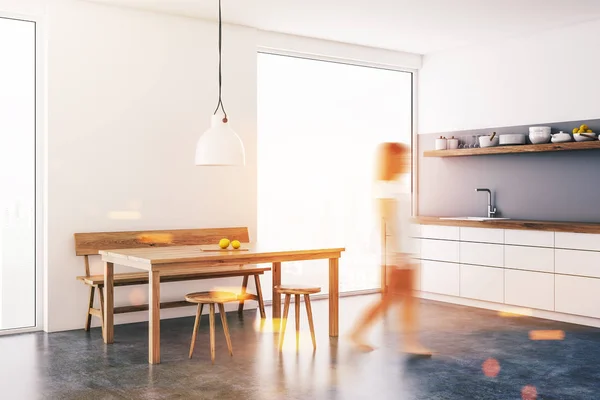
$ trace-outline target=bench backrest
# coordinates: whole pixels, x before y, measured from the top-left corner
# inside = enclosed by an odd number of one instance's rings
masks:
[[[96,255],[101,250],[109,250],[131,248],[160,247],[175,246],[217,244],[221,238],[227,238],[231,240],[237,240],[243,243],[249,243],[249,238],[248,229],[245,227],[234,227],[230,228],[215,228],[193,229],[163,230],[108,232],[74,233],[75,243],[76,255],[80,256],[87,255]]]

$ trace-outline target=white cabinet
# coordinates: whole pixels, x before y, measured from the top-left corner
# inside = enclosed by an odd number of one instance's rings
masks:
[[[421,239],[421,258],[423,259],[440,261],[455,262],[459,262],[459,242],[455,241],[438,240],[430,239]]]
[[[600,318],[600,303],[598,300],[598,293],[600,293],[600,279],[570,276],[560,275],[556,275],[556,311],[566,313],[598,318]]]
[[[545,272],[554,272],[554,249],[550,248],[517,246],[510,246],[508,245],[504,247],[505,255],[505,261],[504,265],[506,268],[527,270]]]
[[[501,268],[486,267],[469,265],[460,265],[460,296],[467,298],[500,303],[504,303],[504,270]]]
[[[434,261],[422,260],[421,265],[420,278],[421,276],[421,291],[448,295],[457,296],[459,295],[459,264]]]
[[[560,249],[555,249],[555,272],[561,274],[576,275],[600,278],[600,252]]]
[[[459,227],[451,226],[422,225],[420,234],[422,238],[435,239],[455,240],[459,240],[460,235],[459,232]]]
[[[595,251],[600,251],[600,234],[571,233],[561,232],[555,232],[555,248],[572,249],[586,250]]]
[[[505,244],[512,245],[547,247],[554,247],[555,234],[554,232],[522,230],[505,230]]]
[[[460,240],[463,241],[489,243],[504,244],[504,229],[477,228],[467,227],[460,227]]]
[[[528,307],[545,310],[554,310],[554,274],[535,272],[504,269],[505,285],[505,303],[518,306]]]
[[[481,243],[465,242],[460,242],[460,264],[470,264],[501,267],[504,265],[503,259],[503,245]]]

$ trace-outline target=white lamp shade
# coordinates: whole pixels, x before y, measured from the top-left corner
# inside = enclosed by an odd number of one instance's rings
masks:
[[[245,151],[243,143],[238,135],[230,128],[229,124],[222,121],[223,117],[220,115],[213,115],[211,119],[211,127],[202,134],[197,143],[196,149],[195,162],[196,166],[245,166]]]

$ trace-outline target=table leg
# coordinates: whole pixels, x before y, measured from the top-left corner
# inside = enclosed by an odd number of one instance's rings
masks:
[[[149,274],[149,364],[160,364],[160,275],[159,271],[150,271]]]
[[[272,316],[273,320],[281,318],[281,298],[280,294],[275,290],[276,286],[281,285],[281,262],[273,262],[272,267]]]
[[[338,337],[339,307],[339,285],[338,270],[339,258],[330,258],[329,261],[329,337]]]
[[[104,262],[104,282],[105,280],[104,289],[104,322],[103,337],[105,343],[110,344],[114,342],[114,264],[109,262]]]

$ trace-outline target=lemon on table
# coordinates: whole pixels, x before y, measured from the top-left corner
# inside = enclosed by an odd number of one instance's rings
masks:
[[[240,248],[241,244],[238,240],[233,240],[231,243],[232,247],[235,249],[236,249]]]
[[[577,134],[579,132],[579,128],[574,128],[572,131],[573,134]]]
[[[227,249],[225,248],[229,247],[230,243],[229,239],[225,238],[224,238],[219,241],[219,247],[223,249]]]
[[[578,128],[581,130],[586,131],[588,128],[588,126],[584,124],[583,124]]]

